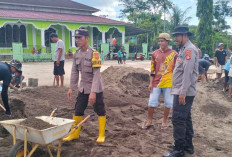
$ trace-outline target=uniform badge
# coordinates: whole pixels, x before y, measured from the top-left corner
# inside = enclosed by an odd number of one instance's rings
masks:
[[[99,53],[94,53],[94,56],[97,61],[100,57]]]
[[[185,53],[186,60],[191,60],[191,56],[192,50],[186,50]]]
[[[99,52],[95,51],[93,52],[92,61],[92,67],[95,68],[100,68],[101,66],[101,60]]]

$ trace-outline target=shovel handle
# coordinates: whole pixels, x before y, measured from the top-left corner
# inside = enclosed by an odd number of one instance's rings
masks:
[[[84,123],[90,118],[94,116],[96,114],[91,114],[89,115],[83,120],[78,124],[73,127],[75,128],[71,130],[68,134],[69,135],[64,136],[67,137],[71,134],[79,127]]]
[[[3,107],[0,103],[0,108],[4,111],[6,111],[5,107]]]
[[[96,114],[91,114],[89,115],[83,120],[78,124],[73,127],[76,129],[82,125],[84,123],[90,118],[94,116]]]
[[[50,115],[50,117],[53,117],[54,114],[57,109],[58,108],[55,108]]]

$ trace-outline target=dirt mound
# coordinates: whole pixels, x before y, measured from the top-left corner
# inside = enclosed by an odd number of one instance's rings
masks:
[[[202,107],[202,111],[207,114],[210,114],[215,117],[224,118],[228,116],[230,112],[230,109],[229,108],[224,106],[218,102],[211,102],[203,106]]]
[[[29,127],[40,130],[46,129],[52,127],[56,126],[51,124],[50,124],[40,119],[33,117],[29,118],[27,118],[27,119],[21,122],[20,121],[20,125],[26,126]]]
[[[120,93],[129,95],[134,97],[138,97],[145,98],[149,96],[148,88],[149,82],[149,72],[146,70],[140,68],[122,67],[112,66],[108,68],[102,73],[102,76],[104,84],[105,89],[117,91]]]

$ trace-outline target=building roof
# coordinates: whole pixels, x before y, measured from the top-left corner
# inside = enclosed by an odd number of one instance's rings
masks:
[[[128,36],[132,36],[141,34],[150,33],[152,32],[149,30],[148,30],[141,28],[136,27],[132,25],[126,25],[125,28],[125,33],[126,31],[125,35]]]
[[[92,7],[76,2],[75,2],[71,0],[0,0],[0,5],[3,4],[9,4],[23,6],[29,6],[46,7],[61,8],[66,9],[70,9],[86,11],[90,11],[95,12],[100,11],[97,9]]]
[[[38,12],[30,11],[12,10],[0,9],[0,18],[22,19],[39,20],[59,21],[67,22],[82,23],[90,23],[105,24],[122,25],[126,25],[126,23],[124,22],[113,20],[97,16],[91,15],[84,15],[66,14],[51,13],[45,12]]]

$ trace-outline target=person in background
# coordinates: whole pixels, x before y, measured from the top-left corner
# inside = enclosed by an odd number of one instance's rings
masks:
[[[215,64],[217,68],[217,74],[216,72],[217,78],[218,79],[220,79],[222,75],[224,67],[226,61],[227,55],[226,51],[223,49],[223,43],[219,43],[218,48],[215,53],[214,60],[215,60]]]
[[[122,53],[120,48],[119,51],[117,53],[118,64],[122,64]]]
[[[224,67],[225,76],[225,80],[223,90],[225,93],[228,89],[228,83],[230,79],[229,77],[230,63],[230,58],[229,58],[226,63]],[[232,50],[232,46],[230,49]]]
[[[125,48],[122,52],[123,59],[123,63],[126,64],[126,54],[127,54],[125,50]]]
[[[32,50],[32,54],[36,54],[36,49],[34,47]]]
[[[231,54],[229,62],[229,74],[228,74],[230,81],[229,89],[229,93],[228,98],[231,99],[232,95],[232,54]],[[232,47],[231,46],[229,50],[230,50],[231,53],[232,51]]]
[[[104,62],[104,56],[105,58],[104,53],[105,52],[101,51],[100,55],[101,57],[101,61],[103,65]]]
[[[61,81],[61,87],[65,86],[64,85],[64,77],[65,71],[64,71],[65,55],[65,46],[63,41],[59,39],[57,34],[56,33],[52,33],[50,36],[51,40],[55,43],[56,43],[56,49],[54,54],[55,56],[54,69],[53,73],[55,76],[56,81],[57,85],[55,86],[59,87],[59,78]]]
[[[200,49],[199,48],[197,43],[194,44],[198,50],[199,55],[199,59],[203,58],[202,57],[202,53]]]
[[[68,52],[68,56],[71,57],[73,56],[73,54],[71,50],[69,48]]]
[[[107,54],[106,56],[108,61],[109,60],[111,59],[111,55],[112,51],[110,50]]]
[[[205,80],[208,82],[207,72],[210,66],[214,64],[213,60],[209,60],[209,61],[202,59],[200,59],[199,62],[199,77],[201,78],[201,82],[204,83]]]

